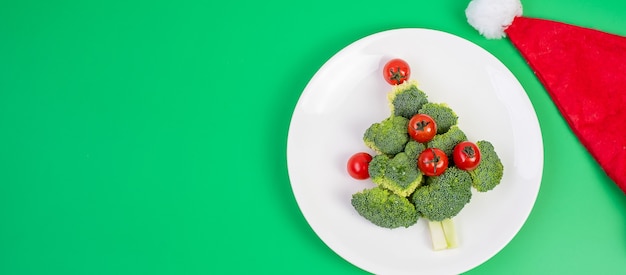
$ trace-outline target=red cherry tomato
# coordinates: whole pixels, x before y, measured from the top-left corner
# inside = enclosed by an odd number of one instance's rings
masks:
[[[373,157],[369,154],[364,152],[360,152],[355,154],[350,157],[347,163],[347,170],[351,177],[355,179],[362,180],[369,178],[369,174],[368,169],[369,164]]]
[[[418,142],[425,143],[431,140],[436,135],[437,131],[436,123],[431,116],[424,114],[416,114],[410,119],[408,126],[408,132],[411,137]]]
[[[410,68],[407,62],[401,59],[395,59],[391,60],[386,63],[383,69],[383,77],[389,84],[394,85],[398,85],[409,79],[410,75]]]
[[[461,142],[455,146],[452,154],[454,163],[459,169],[466,170],[472,170],[476,168],[480,162],[481,156],[480,151],[476,144],[468,141],[463,141],[465,142]]]
[[[445,153],[441,149],[435,148],[426,148],[418,157],[417,163],[418,167],[423,174],[427,176],[438,176],[442,174],[446,170],[448,166],[448,158]]]

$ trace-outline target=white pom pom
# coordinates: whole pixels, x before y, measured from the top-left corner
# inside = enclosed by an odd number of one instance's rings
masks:
[[[513,21],[515,17],[522,15],[522,6],[520,0],[472,0],[465,11],[467,19],[469,24],[479,31],[479,33],[489,39],[493,39],[505,37],[506,35],[504,31]]]

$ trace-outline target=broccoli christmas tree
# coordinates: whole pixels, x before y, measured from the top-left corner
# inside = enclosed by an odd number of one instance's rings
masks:
[[[416,81],[408,81],[394,86],[388,94],[390,115],[381,121],[373,123],[364,133],[363,138],[364,144],[377,153],[368,163],[368,175],[376,186],[353,194],[351,203],[357,213],[377,226],[391,229],[412,226],[421,218],[427,220],[434,250],[439,250],[458,247],[458,242],[453,219],[472,199],[472,188],[479,192],[487,192],[499,185],[503,177],[504,166],[490,141],[482,140],[472,143],[458,125],[458,116],[447,104],[430,102],[426,93],[419,89]],[[426,133],[425,129],[419,128],[429,123],[432,127],[429,137],[423,139],[415,135],[419,132]],[[463,162],[462,155],[470,162]]]

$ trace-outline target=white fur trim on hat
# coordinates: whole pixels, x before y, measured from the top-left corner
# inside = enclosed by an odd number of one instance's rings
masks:
[[[512,23],[514,18],[522,15],[522,6],[520,0],[472,0],[469,4],[465,11],[466,16],[469,24],[475,28],[482,35],[489,39],[494,39],[501,38],[506,36],[504,30]]]

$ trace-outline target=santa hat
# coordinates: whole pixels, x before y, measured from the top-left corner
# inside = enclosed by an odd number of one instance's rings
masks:
[[[472,0],[466,10],[468,23],[489,39],[507,37],[520,52],[545,88],[572,130],[609,177],[626,193],[626,120],[626,37],[619,36],[596,30],[553,21],[522,16],[522,7],[519,0]]]

